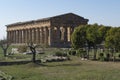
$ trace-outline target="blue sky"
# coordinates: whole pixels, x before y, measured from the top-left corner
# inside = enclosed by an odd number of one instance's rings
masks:
[[[6,29],[5,25],[17,22],[32,20],[37,19],[48,17],[50,17],[56,15],[67,13],[71,12],[79,15],[88,19],[89,19],[89,24],[97,23],[100,24],[112,26],[120,26],[120,0],[0,0],[0,39],[6,36]]]

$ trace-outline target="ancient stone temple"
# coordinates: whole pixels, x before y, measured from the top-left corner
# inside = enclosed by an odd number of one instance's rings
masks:
[[[88,19],[85,19],[82,17],[72,13],[67,13],[69,14],[65,14],[51,17],[47,18],[46,18],[35,20],[23,22],[14,23],[12,24],[6,25],[7,27],[7,39],[13,43],[11,44],[24,44],[30,41],[34,42],[36,44],[43,44],[47,46],[54,47],[69,47],[70,45],[70,39],[71,35],[74,30],[74,28],[80,25],[84,25],[88,23]]]

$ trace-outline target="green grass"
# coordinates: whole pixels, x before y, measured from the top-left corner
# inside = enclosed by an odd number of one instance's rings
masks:
[[[116,62],[117,63],[111,62],[105,62],[89,61],[82,61],[77,57],[72,57],[72,59],[71,61],[59,62],[44,63],[40,64],[36,64],[30,63],[22,65],[14,65],[4,66],[0,66],[0,70],[14,77],[14,80],[119,80],[120,78],[120,65],[118,61],[118,63]]]
[[[44,63],[34,64],[32,63],[16,65],[8,65],[6,66],[0,65],[0,71],[5,72],[5,73],[14,77],[14,80],[119,80],[120,78],[120,63],[118,62],[109,62],[91,61],[81,61],[80,58],[74,56],[74,58],[72,55],[71,60],[72,61],[56,62]],[[3,61],[9,62],[7,61],[22,61],[27,60],[25,61],[31,60],[32,56],[33,55],[26,55],[20,54],[10,55],[9,57],[5,58],[4,59],[3,54],[0,48],[0,59],[1,63]],[[63,51],[64,53],[64,50],[59,49],[55,48],[57,49],[51,49],[47,51],[45,51],[45,54],[43,54],[37,55],[37,56],[38,61],[41,57],[42,58],[47,55],[53,54],[58,51]],[[10,51],[10,50],[11,49],[7,50]]]

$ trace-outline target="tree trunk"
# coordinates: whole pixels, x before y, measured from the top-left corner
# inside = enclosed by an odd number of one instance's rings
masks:
[[[89,59],[89,48],[88,50],[87,59]]]
[[[96,56],[97,50],[98,49],[94,48],[94,55],[93,59],[96,60]]]
[[[5,54],[7,54],[7,50],[6,49],[2,50],[4,51],[4,57],[8,56]]]
[[[36,61],[36,53],[34,51],[33,56],[32,60],[34,64]]]

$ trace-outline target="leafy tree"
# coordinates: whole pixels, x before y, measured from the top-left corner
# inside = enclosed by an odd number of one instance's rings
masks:
[[[114,60],[115,62],[115,55],[116,51],[120,51],[120,35],[119,37],[120,33],[120,27],[116,28],[115,26],[114,28],[112,28],[109,30],[105,39],[105,46],[108,48],[112,49],[113,62]],[[113,55],[113,53],[114,53],[114,54]]]
[[[10,41],[6,40],[8,39],[2,39],[4,40],[0,40],[0,47],[2,48],[4,55],[5,58],[7,55],[7,51],[10,45]]]
[[[86,26],[82,26],[84,25],[80,26],[76,28],[75,29],[72,35],[71,39],[72,47],[76,49],[81,48],[83,48],[85,46],[86,40]]]
[[[86,36],[88,41],[91,42],[91,46],[93,46],[94,50],[94,59],[96,59],[97,48],[97,44],[100,44],[101,43],[101,39],[100,35],[98,31],[99,27],[98,24],[93,24],[95,25],[91,25],[87,30],[87,36]]]
[[[102,41],[105,41],[105,38],[107,33],[111,27],[107,26],[107,27],[103,25],[100,25],[99,29],[98,30],[99,36],[102,38],[100,38],[102,43]]]
[[[111,48],[117,50],[117,51],[120,50],[120,27],[116,28],[117,27],[113,28],[112,28],[109,30],[105,39],[105,45],[107,48]]]

